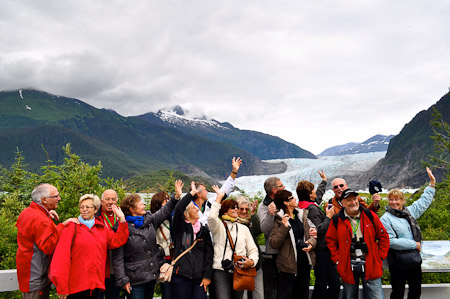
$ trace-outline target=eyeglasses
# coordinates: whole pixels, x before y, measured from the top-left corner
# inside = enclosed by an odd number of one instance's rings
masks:
[[[109,201],[116,202],[118,200],[117,197],[113,197],[111,198],[104,198],[103,201]]]
[[[249,211],[249,208],[239,208],[240,211]]]
[[[230,207],[230,209],[238,209],[238,208],[237,204],[236,206]]]
[[[60,196],[60,194],[56,194],[58,195],[51,196],[47,196],[44,198],[59,198]]]
[[[346,185],[343,184],[341,184],[333,186],[333,189],[338,189],[339,187],[342,188]]]
[[[288,199],[288,201],[289,201],[295,198],[292,196],[291,195]]]
[[[281,185],[277,185],[274,187],[279,188],[283,188],[284,186],[282,183]]]
[[[85,210],[83,209],[89,210],[90,209],[94,209],[94,206],[80,206],[80,210]]]

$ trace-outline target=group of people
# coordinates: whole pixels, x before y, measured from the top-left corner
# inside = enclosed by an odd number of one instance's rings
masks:
[[[55,285],[59,298],[119,298],[121,290],[132,299],[152,298],[162,264],[167,263],[174,265],[171,280],[159,283],[163,299],[193,298],[206,299],[209,292],[209,298],[225,299],[238,298],[309,298],[310,271],[314,268],[315,284],[312,298],[339,298],[342,281],[344,298],[358,298],[358,281],[362,281],[364,298],[383,298],[381,282],[383,260],[387,258],[391,274],[392,298],[403,298],[406,280],[410,286],[409,298],[419,298],[422,273],[420,264],[402,263],[399,256],[405,253],[412,254],[421,252],[422,235],[416,220],[429,206],[434,196],[435,178],[427,167],[430,183],[419,200],[406,208],[404,194],[396,188],[388,193],[389,204],[380,220],[377,214],[381,197],[374,193],[370,206],[340,177],[331,182],[335,195],[323,209],[321,203],[327,184],[327,177],[323,171],[318,172],[323,181],[316,187],[309,181],[298,181],[295,195],[285,189],[279,177],[269,177],[264,184],[266,198],[259,204],[240,194],[235,198],[228,198],[235,185],[235,179],[242,162],[241,158],[233,158],[231,174],[221,187],[211,186],[216,195],[209,198],[204,184],[191,182],[190,191],[182,198],[183,181],[175,181],[175,193],[171,196],[165,192],[156,193],[151,200],[149,212],[139,194],[126,195],[118,207],[118,194],[113,190],[106,190],[100,198],[93,194],[81,195],[79,202],[79,216],[55,225],[54,220],[59,220],[56,210],[61,199],[57,188],[49,184],[38,185],[32,192],[32,203],[20,215],[17,222],[18,234],[17,271],[19,286],[24,298],[48,298],[51,282]],[[234,270],[256,268],[254,291],[235,290],[233,286]],[[265,250],[261,251],[257,239],[263,233],[265,237]]]

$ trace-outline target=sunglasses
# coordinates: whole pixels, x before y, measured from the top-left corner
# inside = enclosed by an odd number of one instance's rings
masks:
[[[333,186],[333,189],[338,189],[339,187],[342,188],[346,185],[343,184],[341,184]]]
[[[237,204],[236,206],[230,207],[230,209],[238,209],[238,208]]]

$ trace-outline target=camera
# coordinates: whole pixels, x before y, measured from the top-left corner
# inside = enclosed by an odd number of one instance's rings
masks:
[[[362,253],[368,254],[368,248],[366,243],[362,237],[358,239],[357,238],[355,235],[352,239],[351,246],[350,251],[351,249],[351,253],[356,254],[357,257],[363,257]]]
[[[238,268],[243,268],[244,266],[245,260],[246,259],[242,258],[240,259],[236,262],[236,266],[240,267]],[[241,264],[238,263],[241,262]]]
[[[297,242],[297,248],[301,249],[306,248],[309,246],[303,239],[299,239]]]
[[[222,268],[223,268],[225,272],[231,272],[233,269],[233,262],[231,260],[227,259],[226,260],[222,260]]]

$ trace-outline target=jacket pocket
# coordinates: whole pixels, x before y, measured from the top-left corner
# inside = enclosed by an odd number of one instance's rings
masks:
[[[141,262],[137,262],[127,263],[125,265],[125,272],[129,279],[131,284],[139,283],[144,281],[150,277],[150,270],[147,264],[147,261],[139,261]]]

